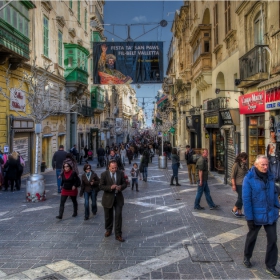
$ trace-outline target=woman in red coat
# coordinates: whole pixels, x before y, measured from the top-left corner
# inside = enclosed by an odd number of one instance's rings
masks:
[[[77,199],[78,190],[76,189],[80,186],[81,182],[80,179],[78,175],[72,168],[70,164],[64,162],[63,167],[63,171],[61,175],[61,189],[62,187],[61,194],[61,199],[59,211],[59,215],[55,217],[58,219],[62,219],[64,210],[64,205],[69,195],[73,203],[73,207],[74,209],[72,217],[76,217],[78,208]]]

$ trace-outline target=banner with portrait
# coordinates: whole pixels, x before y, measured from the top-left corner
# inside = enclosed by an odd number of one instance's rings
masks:
[[[163,83],[163,42],[97,42],[93,44],[93,76],[94,84],[107,84],[114,85],[118,84],[147,83]]]

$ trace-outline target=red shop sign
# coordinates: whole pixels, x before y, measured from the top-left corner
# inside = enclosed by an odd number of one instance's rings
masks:
[[[240,114],[248,114],[261,113],[265,112],[265,92],[263,91],[259,92],[252,92],[252,93],[240,96],[239,97],[239,106]]]

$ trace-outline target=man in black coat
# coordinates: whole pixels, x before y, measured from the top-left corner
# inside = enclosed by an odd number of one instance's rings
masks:
[[[57,183],[58,193],[61,193],[61,178],[60,176],[62,169],[63,162],[66,158],[67,153],[68,152],[64,151],[64,147],[65,146],[61,145],[59,146],[59,150],[54,153],[52,160],[52,164],[53,170],[57,169],[56,170]]]
[[[104,209],[105,221],[105,227],[106,231],[105,233],[105,237],[109,237],[112,233],[114,216],[114,208],[115,210],[115,237],[118,241],[122,242],[126,241],[122,238],[122,210],[124,203],[124,198],[122,192],[127,186],[124,176],[124,173],[118,170],[118,166],[116,160],[111,160],[109,163],[109,169],[101,174],[100,185],[100,189],[104,191],[102,199],[102,205]]]

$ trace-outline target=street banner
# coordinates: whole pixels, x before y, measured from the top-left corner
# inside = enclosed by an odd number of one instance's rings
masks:
[[[130,84],[137,83],[135,84],[148,83],[163,83],[163,42],[93,42],[93,76],[94,84],[107,84],[111,85],[122,84]]]

